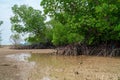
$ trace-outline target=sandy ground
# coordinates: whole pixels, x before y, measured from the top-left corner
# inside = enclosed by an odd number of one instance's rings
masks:
[[[120,80],[120,57],[116,58],[103,57],[89,56],[79,56],[75,57],[71,56],[72,57],[64,56],[39,56],[38,53],[42,54],[43,53],[53,53],[56,51],[53,49],[39,49],[23,50],[19,50],[9,49],[9,47],[2,47],[4,48],[0,48],[0,80],[49,80],[51,79],[45,78],[46,79],[41,79],[38,77],[44,76],[44,72],[46,76],[49,72],[49,76],[50,76],[53,78],[50,80]],[[32,60],[36,62],[37,66],[36,68],[32,68],[32,67],[31,63],[20,62],[6,58],[6,55],[13,54],[18,54],[21,53],[33,53],[32,55],[31,62]],[[30,77],[29,73],[32,75]],[[32,74],[31,72],[32,69]],[[36,53],[38,54],[35,54]]]
[[[2,47],[4,48],[0,48],[0,80],[30,80],[26,78],[22,78],[24,77],[22,76],[23,74],[21,76],[20,72],[22,68],[22,71],[23,69],[28,70],[30,69],[25,69],[24,64],[23,63],[19,63],[15,61],[6,59],[6,57],[5,56],[10,54],[21,53],[52,53],[56,50],[50,49],[37,49],[25,50],[21,50],[9,49],[9,47]],[[28,71],[23,71],[25,72],[26,72]],[[26,63],[25,66],[27,65]]]

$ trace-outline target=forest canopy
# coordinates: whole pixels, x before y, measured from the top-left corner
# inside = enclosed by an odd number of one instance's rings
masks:
[[[47,15],[49,15],[54,23],[52,24],[53,28],[53,38],[52,42],[56,45],[60,45],[69,44],[77,42],[80,42],[89,45],[96,44],[100,44],[101,42],[114,41],[120,41],[120,5],[120,1],[118,0],[42,0],[41,5],[42,5],[44,9],[44,13]]]
[[[14,14],[14,16],[12,16],[10,20],[11,20],[12,26],[11,30],[16,34],[17,33],[24,34],[22,35],[29,34],[27,38],[26,37],[26,41],[30,42],[31,43],[36,43],[43,42],[41,43],[47,42],[47,38],[44,36],[46,35],[45,31],[47,31],[47,29],[45,25],[45,22],[44,22],[46,18],[45,17],[40,10],[33,9],[32,7],[29,7],[25,5],[17,6],[19,5],[14,5],[12,8],[12,10]]]
[[[15,16],[11,17],[12,29],[13,32],[18,33],[24,34],[29,33],[29,35],[27,39],[25,39],[29,42],[33,43],[37,43],[42,42],[40,43],[45,43],[49,42],[55,44],[53,45],[59,46],[71,44],[76,43],[81,43],[87,45],[95,45],[103,43],[109,43],[119,42],[120,40],[120,1],[118,0],[41,0],[43,1],[39,4],[42,6],[44,10],[44,14],[39,10],[34,9],[25,5],[17,6],[19,5],[14,5],[12,8],[14,15]],[[46,16],[48,16],[50,17],[50,21],[46,22]]]

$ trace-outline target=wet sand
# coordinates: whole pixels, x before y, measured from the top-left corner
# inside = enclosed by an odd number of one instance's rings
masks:
[[[40,55],[36,54],[32,54],[31,58],[28,60],[36,62],[36,65],[31,74],[30,80],[119,80],[120,76],[120,58],[101,57],[91,56],[83,56],[85,55],[79,56],[59,56],[43,54]]]
[[[120,80],[120,57],[113,58],[107,57],[86,56],[62,56],[48,55],[56,51],[52,49],[42,49],[24,50],[16,50],[5,47],[6,48],[0,48],[0,80]],[[29,57],[28,60],[26,60],[22,59],[21,61],[17,61],[17,57],[18,58],[22,55],[24,56],[22,57]],[[27,56],[27,52],[28,53],[33,53],[29,55],[29,54]],[[10,57],[13,57],[13,59],[11,58],[10,60]],[[25,53],[25,54],[21,54],[24,53]],[[7,55],[8,57],[5,56]],[[36,53],[38,54],[35,54]]]
[[[31,49],[31,50],[15,50],[15,49],[9,49],[9,47],[3,47],[3,48],[0,48],[0,80],[28,80],[28,78],[27,78],[27,73],[29,69],[26,69],[28,67],[29,68],[29,65],[23,62],[18,62],[14,60],[8,59],[6,58],[6,55],[10,55],[10,54],[19,54],[19,53],[53,53],[55,50],[52,49]],[[22,74],[23,72],[20,71],[24,71],[24,74]],[[23,77],[24,75],[25,77]],[[25,74],[26,74],[26,77]],[[26,73],[25,72],[26,72]]]

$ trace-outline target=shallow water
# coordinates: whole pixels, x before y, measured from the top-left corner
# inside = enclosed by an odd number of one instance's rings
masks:
[[[16,55],[6,56],[20,62],[30,63],[34,63],[34,65],[32,65],[32,68],[24,68],[26,69],[31,69],[26,71],[26,73],[22,73],[25,71],[24,69],[21,69],[22,74],[24,74],[28,73],[27,76],[27,78],[23,80],[119,80],[120,74],[120,58],[115,58],[101,57],[83,56],[58,56],[46,54],[14,54]],[[31,65],[27,65],[27,67],[29,66]]]
[[[17,61],[21,61],[28,62],[28,58],[31,57],[31,54],[27,53],[23,53],[19,54],[15,54],[7,55],[6,57],[13,59]]]

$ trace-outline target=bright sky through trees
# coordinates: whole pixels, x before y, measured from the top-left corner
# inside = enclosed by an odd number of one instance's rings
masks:
[[[2,44],[7,44],[5,45],[10,44],[11,44],[10,40],[9,40],[11,33],[12,35],[11,31],[11,27],[10,18],[13,14],[11,8],[14,4],[21,5],[25,4],[26,5],[31,6],[36,9],[42,10],[42,8],[40,6],[40,1],[42,0],[0,0],[0,12],[1,16],[0,14],[0,20],[1,20],[5,23],[1,25],[0,30],[2,30],[1,34],[2,32],[1,36],[2,34]]]

